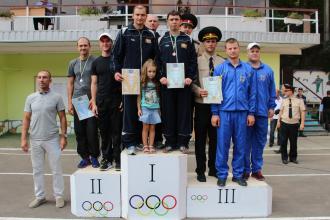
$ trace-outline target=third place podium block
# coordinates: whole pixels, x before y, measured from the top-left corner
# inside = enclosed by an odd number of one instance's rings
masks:
[[[99,171],[99,169],[89,166],[86,168],[77,170],[76,172],[72,174],[70,178],[71,194],[71,212],[75,215],[81,217],[120,217],[121,215],[120,183],[120,172],[116,171],[112,169],[108,171]]]
[[[265,182],[256,180],[253,178],[249,179],[247,187],[243,187],[231,181],[231,177],[228,176],[226,187],[218,187],[216,183],[217,179],[210,176],[205,183],[197,182],[195,174],[190,174],[188,179],[187,198],[187,217],[196,218],[218,218],[241,217],[265,217],[271,215],[272,205],[272,188]]]
[[[180,152],[173,152],[166,154],[159,152],[155,154],[145,154],[141,152],[137,153],[137,155],[127,155],[126,151],[121,152],[121,164],[122,172],[121,176],[122,184],[122,216],[127,219],[131,220],[152,219],[180,220],[186,217],[186,198],[187,176],[187,155],[185,155]]]

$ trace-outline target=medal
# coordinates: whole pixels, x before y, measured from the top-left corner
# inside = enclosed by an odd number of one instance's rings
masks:
[[[83,81],[82,77],[80,80],[81,84]]]
[[[176,53],[174,52],[173,51],[172,56],[176,56]]]
[[[83,75],[87,64],[90,56],[89,55],[83,67],[82,69],[82,65],[81,64],[82,64],[82,60],[80,59],[80,66],[79,70],[80,70],[81,79],[79,80],[82,84],[83,80]]]

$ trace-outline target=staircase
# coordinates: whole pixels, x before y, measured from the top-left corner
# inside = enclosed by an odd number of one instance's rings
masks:
[[[306,136],[325,136],[329,135],[329,132],[326,131],[320,123],[319,120],[314,117],[312,117],[312,114],[316,111],[312,109],[308,109],[307,112],[305,120],[305,124],[304,133]]]

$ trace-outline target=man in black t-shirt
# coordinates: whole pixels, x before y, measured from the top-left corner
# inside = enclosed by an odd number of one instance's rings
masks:
[[[112,41],[111,37],[108,33],[104,33],[99,36],[99,44],[102,54],[92,63],[92,75],[91,90],[92,98],[91,100],[93,113],[98,117],[98,122],[101,138],[101,147],[103,159],[101,160],[100,170],[107,170],[111,168],[113,160],[116,162],[116,169],[120,169],[121,136],[122,122],[121,95],[121,84],[114,79],[114,64],[111,55]]]

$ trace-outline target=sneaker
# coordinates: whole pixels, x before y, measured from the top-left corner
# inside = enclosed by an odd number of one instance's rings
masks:
[[[91,162],[93,168],[97,168],[100,167],[100,164],[97,158],[93,157],[90,158]]]
[[[249,178],[250,177],[250,173],[244,173],[243,175],[243,179],[247,181]]]
[[[140,145],[136,146],[136,150],[139,151],[143,151],[144,147],[143,144],[138,144]]]
[[[183,154],[188,154],[189,152],[189,151],[188,147],[184,146],[182,146],[181,145],[180,150]]]
[[[63,208],[65,206],[65,202],[63,198],[62,197],[58,197],[57,199],[56,197],[56,207],[59,208]]]
[[[166,146],[163,150],[164,153],[168,153],[174,150],[173,149],[171,146]]]
[[[45,203],[46,203],[46,199],[44,198],[39,199],[41,198],[35,198],[34,200],[29,203],[29,208],[36,208]]]
[[[90,165],[91,163],[90,159],[82,159],[78,165],[76,166],[79,168],[84,168]]]
[[[225,187],[226,183],[226,179],[224,179],[218,178],[217,185],[220,187]]]
[[[245,180],[242,178],[237,178],[233,177],[232,180],[232,181],[237,183],[241,186],[247,186],[247,184],[246,180]]]
[[[110,162],[106,159],[102,159],[100,167],[100,171],[105,171],[110,169],[111,167],[112,169],[112,163]]]
[[[162,149],[166,146],[160,141],[157,141],[155,144],[156,149]]]
[[[135,146],[131,146],[127,148],[127,151],[128,155],[136,155],[136,147]]]
[[[261,171],[257,171],[259,172],[252,173],[251,177],[252,177],[260,181],[264,181],[265,179],[265,177],[263,176]]]

